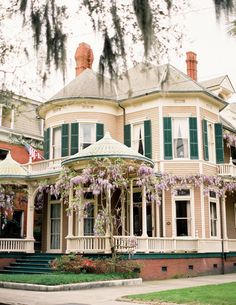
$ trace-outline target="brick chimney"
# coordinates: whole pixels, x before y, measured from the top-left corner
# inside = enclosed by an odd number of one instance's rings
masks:
[[[88,68],[91,69],[94,58],[92,49],[91,49],[90,45],[87,44],[83,42],[82,43],[81,42],[75,52],[76,70],[76,76],[77,76],[86,69]]]
[[[190,51],[188,52],[186,52],[186,56],[187,70],[187,75],[193,79],[193,80],[197,81],[197,56],[194,52]]]

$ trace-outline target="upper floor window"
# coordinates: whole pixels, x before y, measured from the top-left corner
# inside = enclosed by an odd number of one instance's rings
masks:
[[[80,129],[79,133],[80,135],[80,139],[79,148],[82,149],[83,149],[89,146],[96,141],[96,128],[95,124],[91,123],[81,123],[80,125]]]
[[[50,128],[50,127],[45,130],[44,137],[44,155],[45,159],[52,158],[58,158],[70,155],[75,155],[78,151],[87,147],[93,143],[103,138],[104,134],[104,125],[99,123],[82,123],[74,122],[64,124]]]
[[[174,158],[188,158],[189,156],[189,129],[188,122],[187,118],[174,118],[172,119],[173,129],[173,142],[174,154]]]
[[[208,147],[209,161],[214,162],[214,141],[215,137],[214,132],[214,125],[212,123],[208,122],[207,121],[208,137]]]
[[[60,158],[61,156],[61,128],[60,126],[58,127],[53,128],[52,137],[52,146],[53,158]]]
[[[143,155],[144,153],[144,123],[138,123],[140,124],[135,124],[133,125],[132,136],[132,148],[137,152],[138,152]]]

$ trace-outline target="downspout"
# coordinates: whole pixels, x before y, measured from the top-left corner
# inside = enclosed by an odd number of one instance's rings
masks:
[[[219,197],[220,211],[220,220],[221,236],[221,258],[222,270],[222,274],[225,274],[225,259],[224,242],[224,238],[223,227],[223,223],[222,206],[222,197]]]
[[[118,99],[118,94],[116,84],[114,84],[114,88],[116,96],[117,102],[118,102],[118,106],[123,110],[123,128],[125,126],[126,122],[126,114],[125,109],[122,105],[121,107],[121,104]],[[124,131],[124,128],[123,129]]]

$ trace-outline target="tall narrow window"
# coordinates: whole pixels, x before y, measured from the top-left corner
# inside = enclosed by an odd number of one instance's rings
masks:
[[[176,205],[176,235],[179,236],[190,236],[191,234],[191,226],[190,207],[190,201],[188,200],[177,200],[175,201]]]
[[[60,158],[61,156],[61,126],[53,128],[52,141],[53,156],[51,156],[55,159],[56,158]]]
[[[137,152],[138,152],[143,155],[144,153],[144,124],[142,123],[138,124],[134,124],[133,126],[132,141],[132,148]]]
[[[189,133],[188,120],[185,118],[174,118],[173,121],[173,127],[172,131],[173,133],[173,137],[174,157],[177,158],[188,158],[189,156]]]
[[[234,203],[234,225],[236,229],[236,203]]]
[[[214,127],[212,123],[207,122],[208,136],[208,147],[209,157],[209,161],[214,162],[214,137],[215,139],[214,134]]]
[[[96,132],[95,127],[96,125],[92,123],[80,123],[80,133],[79,131],[80,137],[80,150],[85,148],[91,145],[91,144],[96,142]]]
[[[211,231],[211,235],[212,237],[216,237],[217,235],[217,209],[216,202],[212,202],[211,200],[210,205],[210,219]]]
[[[84,222],[84,235],[86,236],[90,236],[94,235],[94,217],[95,219],[94,206],[95,202],[94,201],[94,197],[92,193],[90,192],[84,194],[85,205],[86,207],[84,213],[85,213]]]

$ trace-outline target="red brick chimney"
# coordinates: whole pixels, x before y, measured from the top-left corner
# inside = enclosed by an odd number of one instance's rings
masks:
[[[83,42],[81,44],[80,42],[78,49],[77,47],[75,54],[76,68],[76,76],[77,76],[86,69],[88,68],[91,69],[94,58],[92,49],[91,49],[90,45],[87,44]]]
[[[187,60],[186,58],[187,68],[187,75],[192,78],[192,79],[196,81],[197,79],[197,56],[194,52],[190,51],[188,52],[186,52]]]

